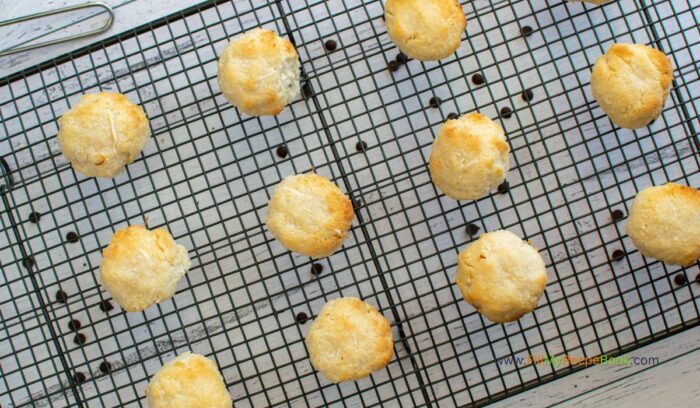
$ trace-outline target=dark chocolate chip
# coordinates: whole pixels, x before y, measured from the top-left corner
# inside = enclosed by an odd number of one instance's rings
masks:
[[[65,238],[68,243],[76,243],[79,241],[79,237],[77,233],[73,232],[68,232]]]
[[[307,314],[303,312],[299,312],[296,316],[296,321],[301,324],[305,323],[308,319],[308,318]]]
[[[512,110],[508,107],[502,107],[500,111],[500,116],[503,118],[507,119],[511,117],[512,115]]]
[[[523,26],[521,29],[521,33],[524,37],[528,37],[529,36],[533,33],[533,29],[529,26]]]
[[[682,286],[688,283],[687,276],[682,272],[675,275],[673,280],[676,285],[678,286]]]
[[[114,307],[109,300],[102,300],[98,305],[100,309],[101,310],[106,313],[107,313],[112,310],[113,310]]]
[[[355,147],[357,152],[363,152],[367,150],[367,143],[363,141],[358,141]]]
[[[432,108],[438,108],[441,102],[440,98],[436,97],[431,97],[429,101],[429,106]]]
[[[86,343],[86,339],[87,340],[85,335],[81,333],[79,333],[75,336],[74,341],[74,343],[78,345],[82,345]]]
[[[700,284],[700,273],[698,273],[695,278],[695,282]]]
[[[99,366],[99,370],[103,373],[106,374],[110,372],[111,370],[111,365],[108,361],[104,360],[106,361],[101,362]]]
[[[73,331],[77,332],[80,329],[82,325],[80,321],[76,319],[72,319],[68,324],[68,328],[72,331]]]
[[[405,64],[409,60],[407,55],[401,52],[400,51],[396,58],[396,61],[400,64]]]
[[[482,85],[485,83],[485,79],[484,78],[480,73],[475,73],[471,78],[473,84],[478,85]]]
[[[324,44],[325,49],[328,51],[335,51],[337,48],[337,43],[336,41],[331,39],[332,40],[327,40]]]
[[[396,72],[399,68],[400,64],[397,61],[393,60],[388,63],[388,69],[392,72]]]
[[[524,90],[521,95],[522,99],[526,101],[526,102],[530,102],[534,97],[534,94],[532,90],[530,89],[526,89],[528,90]]]
[[[309,83],[307,82],[303,84],[301,89],[303,97],[308,99],[309,98],[313,96],[313,92]]]
[[[34,258],[30,256],[28,256],[22,259],[22,264],[25,268],[30,269],[33,265],[34,267],[35,262]]]
[[[37,212],[31,212],[28,217],[28,221],[29,221],[36,224],[37,223],[38,223],[41,217],[41,213]]]
[[[354,200],[354,204],[355,208],[361,208],[364,204],[362,199],[361,198],[357,198]]]
[[[278,146],[276,150],[276,153],[279,158],[283,158],[283,159],[287,157],[289,152],[287,147],[283,145],[279,146]]]
[[[453,112],[452,112],[448,114],[447,117],[448,120],[453,120],[458,118],[458,114]]]
[[[474,224],[468,224],[466,229],[468,234],[471,236],[473,236],[477,234],[480,229],[480,227]]]
[[[623,259],[625,255],[625,253],[624,251],[620,249],[617,249],[613,251],[612,256],[612,260],[615,261],[619,261]]]
[[[312,274],[317,276],[321,274],[324,268],[322,264],[318,263],[314,263],[312,266],[311,272]]]
[[[58,290],[55,295],[55,300],[60,303],[66,303],[68,298],[68,297],[67,293],[62,290]]]
[[[72,378],[74,384],[79,384],[83,383],[86,379],[86,378],[85,374],[81,372],[76,372]]]
[[[611,212],[611,217],[613,222],[615,222],[621,220],[624,216],[624,215],[623,211],[619,209],[616,209]]]
[[[503,182],[497,187],[497,191],[501,194],[506,194],[509,190],[509,183],[506,181]]]

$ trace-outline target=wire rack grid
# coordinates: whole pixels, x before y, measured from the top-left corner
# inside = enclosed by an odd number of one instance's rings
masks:
[[[0,403],[4,406],[141,406],[147,379],[176,354],[190,349],[216,360],[237,406],[444,406],[483,405],[572,372],[579,366],[498,365],[498,358],[540,354],[600,355],[621,353],[698,324],[700,288],[693,282],[698,267],[674,268],[641,256],[632,246],[619,219],[639,189],[671,180],[700,187],[699,105],[700,6],[681,1],[614,1],[600,8],[558,1],[463,2],[469,24],[457,55],[436,63],[406,62],[393,73],[387,65],[398,53],[386,34],[381,1],[210,1],[0,81],[0,150],[3,170],[0,245],[3,284],[0,288]],[[457,252],[482,232],[503,228],[533,241],[546,260],[550,282],[538,309],[516,322],[500,325],[487,322],[463,301],[453,283]],[[58,118],[85,93],[101,90],[119,91],[144,107],[154,134],[140,158],[112,181],[77,176],[60,154],[55,139]],[[140,313],[122,313],[97,284],[101,250],[117,228],[146,221],[150,227],[165,226],[188,250],[194,264],[172,299]],[[272,28],[295,43],[303,66],[303,94],[278,117],[244,118],[222,98],[216,83],[216,58],[230,38],[257,26]],[[387,368],[357,382],[332,385],[312,370],[303,341],[309,321],[328,299],[355,295],[374,305],[390,320],[395,338],[395,357]],[[357,219],[341,251],[317,263],[284,250],[264,228],[266,205],[273,187],[284,177],[312,169],[336,182],[352,198]],[[476,202],[454,202],[439,194],[430,181],[426,163],[434,136],[448,115],[477,110],[501,122],[512,148],[508,185]],[[614,41],[652,44],[673,58],[675,85],[662,116],[648,127],[633,132],[612,127],[589,93],[591,63]],[[323,48],[329,38],[340,46],[333,52]],[[676,286],[680,273],[691,282]],[[477,72],[486,83],[470,80]]]

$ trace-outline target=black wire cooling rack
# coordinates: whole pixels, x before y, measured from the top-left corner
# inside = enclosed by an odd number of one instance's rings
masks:
[[[531,354],[599,355],[621,353],[698,324],[700,285],[695,283],[698,265],[678,269],[640,256],[625,235],[624,221],[630,201],[641,188],[673,180],[700,188],[699,107],[700,4],[683,1],[614,1],[602,7],[556,1],[463,1],[469,24],[457,55],[437,63],[393,63],[398,53],[386,34],[381,1],[241,0],[206,3],[67,55],[0,81],[0,154],[3,158],[0,311],[1,406],[143,406],[145,384],[163,362],[188,349],[215,359],[238,406],[372,406],[458,406],[489,403],[577,370],[576,366],[498,365],[498,358]],[[506,228],[534,242],[546,260],[550,282],[537,310],[516,322],[500,325],[483,320],[461,297],[453,282],[458,251],[484,231]],[[57,149],[55,120],[86,92],[119,91],[145,107],[154,133],[141,157],[114,180],[88,179],[75,174]],[[293,40],[303,61],[303,95],[278,117],[244,118],[221,97],[216,81],[217,57],[229,38],[261,25]],[[166,226],[189,250],[193,265],[173,299],[138,313],[124,314],[97,283],[101,251],[117,228],[145,222],[151,227]],[[389,366],[366,379],[336,386],[321,378],[311,367],[303,341],[309,322],[327,300],[341,296],[361,296],[389,318],[395,335],[395,356]],[[284,250],[266,230],[263,223],[270,192],[283,177],[313,169],[337,182],[353,199],[357,219],[341,251],[317,263]],[[440,195],[430,181],[426,164],[433,138],[448,115],[477,110],[501,122],[513,150],[507,184],[483,200],[456,202]],[[672,56],[675,83],[662,117],[638,132],[614,128],[592,99],[588,84],[592,62],[614,41],[649,44]],[[328,39],[337,42],[336,50],[325,49]]]

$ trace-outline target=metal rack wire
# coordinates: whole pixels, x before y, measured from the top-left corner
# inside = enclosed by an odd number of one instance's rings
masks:
[[[700,6],[681,1],[615,1],[601,8],[553,1],[464,2],[470,24],[457,56],[435,64],[410,61],[393,73],[387,66],[398,52],[385,34],[381,1],[210,1],[0,81],[0,150],[7,175],[0,183],[3,203],[0,234],[3,284],[0,288],[0,403],[4,406],[142,406],[147,379],[173,355],[189,349],[215,359],[238,406],[325,406],[458,406],[491,402],[577,370],[576,366],[498,365],[498,358],[533,354],[616,355],[699,323],[700,287],[695,282],[698,267],[675,268],[641,257],[628,240],[620,217],[639,188],[672,180],[700,187],[699,99]],[[462,300],[453,282],[457,251],[483,231],[506,228],[535,242],[547,262],[550,282],[538,310],[514,323],[499,326],[483,319]],[[145,107],[154,134],[141,158],[113,181],[78,177],[61,156],[55,141],[56,119],[85,92],[116,90]],[[258,25],[275,30],[294,41],[303,64],[304,94],[278,117],[244,118],[221,97],[216,84],[216,58],[228,39]],[[150,227],[165,226],[188,248],[194,264],[173,299],[139,313],[122,313],[97,284],[100,252],[117,228],[146,221]],[[337,182],[355,201],[356,221],[342,251],[317,263],[285,251],[263,227],[267,200],[279,179],[312,168]],[[332,386],[311,368],[303,342],[309,320],[327,300],[343,295],[363,297],[390,319],[395,336],[395,358],[387,368],[361,381]],[[429,180],[426,163],[433,137],[449,113],[477,110],[502,122],[513,151],[507,188],[476,202],[455,202],[440,196]],[[675,70],[674,89],[661,119],[636,132],[613,128],[591,98],[588,83],[591,64],[613,41],[650,44],[671,55]],[[329,38],[340,44],[334,52],[323,48]],[[485,85],[469,80],[477,72],[485,78]],[[442,101],[436,109],[428,105],[433,96]],[[528,88],[534,95],[529,102],[521,96]]]

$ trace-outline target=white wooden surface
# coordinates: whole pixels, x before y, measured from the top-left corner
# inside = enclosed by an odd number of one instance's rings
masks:
[[[341,63],[334,66],[338,68],[335,77],[331,63],[347,57],[358,63],[354,68],[362,70],[361,61],[365,55],[372,60],[372,64],[383,64],[385,60],[383,55],[377,54],[376,49],[353,48],[333,56],[328,61],[319,57],[324,52],[320,46],[321,39],[317,33],[304,31],[303,38],[308,41],[300,52],[314,59],[313,66],[307,66],[314,77],[314,85],[322,89],[342,88],[346,94],[338,95],[331,92],[322,99],[322,104],[329,107],[330,116],[328,119],[333,124],[332,131],[340,134],[360,133],[364,139],[375,143],[370,143],[375,146],[379,144],[386,146],[382,154],[376,149],[368,151],[365,166],[359,165],[358,171],[366,176],[357,176],[351,180],[353,190],[361,192],[370,209],[376,218],[376,214],[384,214],[387,217],[379,217],[381,219],[371,227],[370,235],[383,240],[382,234],[391,228],[403,228],[403,233],[393,235],[389,241],[389,246],[406,242],[406,251],[390,252],[382,256],[382,262],[389,270],[394,262],[401,263],[401,258],[409,253],[424,250],[429,252],[430,248],[420,248],[409,243],[412,238],[408,232],[416,233],[418,230],[396,210],[420,202],[420,199],[405,193],[403,199],[399,201],[396,194],[402,187],[393,184],[407,183],[407,178],[399,178],[397,182],[385,175],[380,167],[383,155],[395,154],[395,152],[407,149],[414,143],[423,148],[426,146],[425,140],[430,140],[434,131],[430,126],[437,121],[431,112],[428,116],[412,115],[412,119],[419,122],[410,126],[423,126],[418,137],[423,139],[400,138],[400,146],[392,146],[391,132],[404,133],[406,124],[396,124],[394,128],[385,126],[382,133],[371,129],[377,119],[371,118],[366,128],[353,129],[348,122],[342,122],[348,116],[351,107],[356,110],[357,105],[346,103],[345,99],[351,97],[354,91],[346,87],[347,79],[358,71],[351,71],[350,66]],[[664,357],[660,366],[643,370],[628,368],[597,367],[583,371],[503,401],[502,406],[517,405],[539,406],[560,403],[568,406],[569,404],[619,406],[620,404],[639,405],[651,401],[652,393],[654,398],[666,397],[666,401],[677,401],[680,405],[673,406],[695,406],[700,402],[698,392],[692,391],[693,378],[699,372],[697,345],[700,338],[698,328],[654,344],[638,352],[657,354]],[[359,238],[351,237],[345,257],[335,256],[332,262],[342,264],[344,261],[353,266],[355,276],[351,279],[339,275],[336,282],[326,282],[322,285],[307,288],[296,287],[285,294],[285,297],[278,297],[265,304],[257,303],[251,300],[246,304],[248,307],[218,316],[211,306],[202,306],[203,309],[197,310],[191,307],[182,307],[188,305],[190,297],[195,302],[202,297],[194,289],[191,291],[184,287],[179,292],[178,306],[183,310],[180,314],[187,320],[193,315],[205,314],[206,330],[188,333],[190,340],[204,341],[209,330],[220,332],[222,328],[230,327],[231,325],[252,324],[250,319],[260,314],[264,315],[285,304],[303,304],[302,298],[313,298],[308,311],[314,313],[322,302],[321,296],[335,295],[335,290],[340,290],[342,294],[355,294],[369,298],[379,285],[375,278],[377,273],[373,265],[356,261],[366,257],[362,254],[364,242]],[[155,151],[160,150],[172,153],[174,144],[179,143],[177,150],[185,158],[193,157],[192,153],[197,149],[194,144],[185,144],[190,135],[205,135],[212,125],[221,127],[218,119],[208,116],[211,111],[225,109],[225,104],[220,98],[209,100],[201,103],[201,110],[193,109],[185,113],[185,117],[178,117],[178,113],[167,113],[171,107],[177,107],[177,104],[168,105],[168,101],[163,101],[163,106],[149,104],[147,108],[149,116],[161,118],[152,124],[157,139],[154,145],[147,147],[142,164],[133,164],[134,175],[145,169],[141,167],[145,162],[152,171],[159,170],[158,156]],[[478,318],[469,308],[457,302],[458,307],[455,307],[454,294],[450,294],[449,277],[441,272],[436,272],[445,266],[442,262],[435,264],[435,260],[422,264],[422,268],[430,269],[428,274],[420,271],[395,269],[389,278],[397,284],[407,281],[409,274],[413,280],[427,276],[439,283],[434,283],[440,292],[450,298],[444,304],[442,300],[421,298],[419,287],[401,286],[402,293],[397,295],[407,299],[414,297],[422,300],[419,310],[408,302],[402,307],[411,325],[411,334],[415,347],[430,346],[432,339],[422,331],[431,327],[426,318],[420,316],[420,309],[440,310],[445,313],[441,319],[451,319],[450,329],[458,333],[466,328],[482,327]],[[95,252],[108,239],[113,227],[111,219],[116,219],[121,222],[133,221],[145,211],[135,207],[129,214],[117,214],[119,209],[103,211],[104,202],[92,199],[85,208],[72,208],[70,212],[64,213],[68,218],[83,214],[103,213],[108,218],[83,227],[87,230],[100,230],[93,234],[96,242],[84,243],[80,250],[90,254],[83,258],[72,250],[62,250],[60,235],[45,237],[40,241],[31,229],[26,230],[31,245],[38,253],[42,248],[52,248],[48,253],[54,260],[63,259],[60,266],[67,266],[63,271],[60,267],[56,272],[58,278],[63,279],[73,273],[70,267],[85,262],[93,269],[99,264],[99,254]],[[297,172],[307,170],[311,165],[324,162],[323,151],[327,148],[326,141],[316,135],[320,130],[309,125],[301,125],[301,129],[286,126],[283,131],[275,131],[267,126],[275,126],[274,122],[263,122],[260,126],[268,129],[265,133],[266,140],[262,140],[262,131],[253,131],[254,135],[251,139],[252,150],[255,151],[256,146],[274,145],[284,140],[293,140],[309,151],[305,156],[295,158],[291,166],[283,164],[279,166],[286,166],[269,176],[277,178],[279,173]],[[194,237],[188,242],[188,248],[197,254],[197,262],[204,266],[195,268],[194,273],[189,274],[192,281],[187,283],[203,289],[196,271],[204,272],[208,258],[231,259],[229,245],[233,247],[237,262],[240,264],[234,267],[248,267],[262,258],[267,260],[260,252],[264,248],[258,248],[248,252],[242,247],[248,244],[245,241],[236,242],[236,235],[225,228],[219,232],[213,224],[207,237],[198,234],[202,241],[213,241],[206,249],[197,249],[197,242]],[[125,176],[117,181],[117,185],[101,184],[96,186],[80,181],[68,191],[68,197],[56,197],[57,202],[32,203],[32,206],[44,206],[45,209],[60,207],[63,199],[68,203],[81,197],[95,197],[101,193],[103,195],[113,194],[116,191],[128,195],[142,194],[140,201],[145,209],[154,208],[151,205],[154,199],[148,195],[151,183],[161,185],[158,178],[146,182],[146,180],[134,180],[134,191],[130,191],[125,181],[129,177]],[[121,5],[116,10],[116,21],[112,30],[101,37],[108,36],[168,13],[195,1],[150,2],[145,0],[136,0],[131,2],[116,1],[115,5]],[[127,365],[141,358],[148,359],[148,373],[133,374],[140,379],[152,373],[161,363],[157,356],[161,343],[150,346],[150,343],[146,343],[152,336],[151,330],[160,330],[156,311],[143,317],[130,317],[127,326],[136,327],[132,335],[135,336],[134,342],[141,342],[140,344],[149,344],[148,347],[124,347],[124,343],[119,343],[125,351],[122,354]],[[579,267],[586,268],[586,261],[579,256],[589,244],[583,241],[549,246],[546,255],[549,264],[558,263],[570,255],[581,262],[578,266],[575,261],[570,271],[565,271],[560,263],[562,281],[573,278],[578,271],[578,280],[584,284],[592,280],[592,272],[580,270]],[[47,58],[55,57],[75,47],[89,43],[90,40],[53,47],[42,51],[0,59],[0,77],[32,65]],[[38,146],[42,148],[32,152],[46,167],[27,168],[24,176],[30,180],[39,173],[45,172],[44,177],[48,178],[56,172],[54,169],[56,166],[61,177],[70,177],[70,171],[55,150],[55,145]],[[37,11],[39,7],[51,7],[60,5],[60,3],[9,2],[5,0],[0,3],[3,17],[11,17],[24,13],[24,11]],[[457,350],[469,351],[470,345],[488,343],[491,338],[499,338],[500,327],[492,327],[485,331],[479,332],[472,337],[465,334],[456,341]],[[81,291],[83,304],[94,304],[98,300],[98,289],[91,274],[83,274],[76,281],[73,291]],[[190,204],[186,202],[179,209],[164,208],[159,211],[146,211],[150,221],[156,225],[166,224],[169,219],[181,219],[183,211],[190,215],[188,217],[195,217],[188,207]],[[380,101],[392,98],[386,95],[391,89],[384,89],[382,92],[373,92],[371,87],[382,87],[393,81],[389,76],[373,75],[374,83],[369,84],[366,90],[365,102]],[[94,347],[86,352],[71,350],[71,361],[78,366],[84,360],[91,360],[115,345],[100,342],[99,347]],[[26,29],[26,32],[11,31],[10,33],[0,32],[3,45],[15,38],[24,38],[35,32],[53,29],[52,23],[37,24]],[[547,149],[522,151],[522,147],[529,143],[527,135],[512,135],[511,144],[521,147],[520,153],[514,153],[516,160],[527,162],[527,158],[518,157],[519,154],[528,154],[531,158],[540,158],[539,155],[546,154]],[[422,89],[429,87],[439,72],[434,72],[426,78],[419,73],[426,67],[412,63],[408,69],[414,74],[413,86]],[[465,214],[455,215],[452,203],[445,201],[439,206],[441,211],[452,212],[444,221],[446,224],[448,220],[459,223],[475,218],[474,209],[462,209]],[[577,165],[577,171],[592,178],[575,186],[571,194],[582,196],[596,181],[591,166]],[[458,357],[449,355],[437,356],[437,350],[426,351],[423,363],[429,365],[443,356],[454,369],[463,369]],[[561,299],[563,293],[570,291],[574,285],[570,280],[568,287],[566,283],[554,283],[547,289],[547,296],[553,300]],[[552,107],[537,112],[521,112],[518,119],[527,124],[534,116],[550,120],[555,117]],[[176,198],[178,190],[192,185],[184,182],[185,172],[178,175],[179,169],[174,169],[175,174],[171,175],[176,186],[164,194],[171,194]],[[207,176],[206,183],[219,186],[226,178],[203,163],[203,171]],[[673,154],[688,157],[688,142],[678,141],[673,151],[669,147],[663,157],[672,158]],[[668,288],[662,289],[665,294],[659,307],[662,309],[678,296],[685,299],[691,294],[685,292],[674,294]],[[267,160],[260,157],[256,161],[241,160],[242,172],[255,172],[255,166],[268,165]],[[186,240],[190,224],[167,224],[176,237]],[[240,374],[234,367],[230,367],[230,358],[222,352],[216,354],[220,364],[228,364],[229,368],[224,373],[227,377],[238,377]],[[605,180],[614,173],[622,174],[635,169],[644,169],[646,162],[641,161],[635,167],[634,163],[622,169],[612,165],[611,172],[602,178]],[[207,116],[204,126],[190,123],[181,133],[179,129],[169,130],[189,120],[188,119],[202,115],[202,110]],[[28,197],[24,197],[22,192],[15,193],[14,199],[22,205],[17,211],[17,217],[25,217],[28,208]],[[405,101],[402,110],[416,111],[430,92],[421,92],[417,101]],[[194,39],[195,44],[181,42],[170,48],[183,52],[198,44],[203,44],[207,42],[206,38],[199,36]],[[406,172],[416,180],[422,180],[424,173],[420,168],[405,164],[398,164],[407,166]],[[85,387],[89,396],[98,392],[101,386],[109,386],[105,379]],[[455,110],[464,110],[464,107],[473,104],[466,95],[449,102],[461,108]],[[609,132],[609,126],[603,118],[595,127],[583,130],[587,132]],[[294,115],[308,115],[308,106],[298,102],[291,109]],[[244,229],[260,220],[249,213],[240,217]],[[399,350],[399,361],[392,370],[410,370],[406,357],[401,355],[401,350]],[[307,364],[301,362],[299,372],[285,372],[283,376],[306,375],[311,371]],[[198,206],[217,201],[203,196],[206,189],[201,189],[195,184],[195,189],[201,196]],[[30,297],[26,297],[27,303],[18,305],[18,316],[34,307]],[[670,320],[688,317],[698,309],[686,308],[675,315]],[[329,176],[338,175],[334,165],[323,166],[318,170]],[[486,50],[482,47],[483,39],[480,40],[475,32],[473,42],[463,46]],[[514,177],[520,181],[528,179],[528,171],[534,169],[520,168]],[[585,304],[580,293],[570,299],[572,309]],[[651,264],[651,275],[660,276],[666,272],[660,264]],[[27,188],[28,196],[35,192],[40,193],[41,184],[32,181]],[[56,219],[47,221],[53,223],[48,229],[67,227],[57,214]],[[154,95],[144,91],[131,94],[142,99],[153,101]],[[428,369],[431,379],[439,380],[442,375],[437,368],[441,367],[432,366],[433,369]],[[111,330],[105,321],[94,321],[96,331]],[[484,2],[475,2],[473,6],[466,7],[471,12],[470,19],[479,7],[488,7]],[[383,36],[381,46],[387,50],[386,54],[391,57],[395,52]],[[348,138],[347,146],[342,147],[342,154],[353,150],[356,140]],[[436,386],[432,391],[437,394],[450,392],[447,384]],[[128,383],[131,377],[125,374],[123,369],[116,382],[118,384]],[[521,58],[519,69],[534,65],[533,59]],[[430,230],[441,230],[443,220],[435,219],[430,225]],[[630,255],[630,262],[637,266],[643,265],[643,260],[638,255]],[[476,210],[478,213],[489,213],[488,207],[494,203],[482,203]],[[245,144],[240,144],[239,135],[229,134],[237,146],[246,150]],[[617,299],[609,306],[612,310],[620,310],[624,305]],[[340,391],[326,388],[328,394],[339,392],[339,395],[353,389],[350,385]],[[307,376],[302,382],[304,388],[317,386]],[[234,396],[240,397],[245,394],[240,385],[234,387]],[[355,289],[348,289],[354,280],[363,280],[364,284]],[[344,43],[352,43],[351,38],[355,33],[345,31]],[[445,335],[445,328],[431,328],[436,336]],[[66,91],[76,92],[75,84],[66,81]],[[437,245],[450,245],[446,237],[438,237]],[[257,198],[252,206],[264,206],[265,197]],[[550,237],[534,237],[544,241],[538,246],[545,247],[547,242],[552,242]],[[289,261],[282,266],[277,264],[277,269],[292,271]],[[495,59],[503,58],[504,50],[493,50]],[[383,180],[380,186],[370,186],[371,178]],[[347,400],[353,403],[365,405],[373,400],[357,401],[357,398]],[[182,340],[170,339],[173,347],[183,346]],[[571,32],[571,27],[561,26],[561,36]],[[350,160],[350,153],[347,153],[346,165],[351,167],[358,164]],[[215,347],[216,337],[213,344],[203,345],[203,352],[211,353],[208,347]],[[129,88],[137,84],[130,84],[128,80],[120,82],[119,86]],[[476,95],[476,98],[498,98],[503,95]],[[486,221],[483,223],[488,230],[499,224],[495,221],[491,224]],[[517,327],[509,326],[502,330],[504,333],[517,331]],[[489,365],[486,369],[489,376],[495,372],[495,365]],[[376,169],[371,177],[367,177],[365,167]],[[282,325],[293,325],[288,317],[282,317]],[[496,204],[509,205],[504,199],[496,197]],[[255,345],[263,350],[270,346],[267,344],[256,342]],[[454,75],[453,67],[446,66],[446,75]],[[415,378],[407,378],[408,387],[414,387]],[[217,241],[216,237],[230,235],[228,241]],[[592,18],[600,17],[600,10],[591,11]],[[637,32],[632,38],[641,42],[647,41],[636,36],[644,35]],[[164,305],[164,313],[172,312],[173,306]],[[404,406],[419,402],[419,400],[406,400]],[[570,5],[580,12],[585,7],[581,5]],[[503,346],[503,340],[494,341],[496,348]],[[302,338],[302,332],[292,334],[293,339]],[[360,383],[360,390],[372,385],[370,383]],[[380,296],[371,299],[381,304],[384,300]],[[519,336],[511,336],[513,342],[522,342]],[[614,328],[601,327],[603,333],[608,333]],[[297,16],[300,24],[305,17],[302,12]],[[548,313],[547,310],[538,310],[541,318]],[[659,406],[672,406],[658,399]],[[327,10],[320,6],[316,11],[322,14]],[[407,75],[403,71],[397,74],[403,80]],[[584,231],[589,227],[584,222],[579,228]],[[226,287],[237,288],[236,285],[227,281]],[[531,323],[531,316],[523,320],[525,325]],[[629,276],[623,278],[623,285],[629,283]],[[515,206],[519,211],[528,211],[525,207]],[[304,261],[294,260],[293,263],[298,263],[306,267]],[[610,274],[610,271],[597,271],[596,274]],[[291,119],[289,116],[280,119],[282,123]],[[601,290],[612,290],[607,283]],[[467,361],[465,365],[470,368],[474,361]],[[226,115],[236,115],[230,110],[225,111]],[[444,261],[451,268],[453,260]],[[182,85],[177,83],[171,87],[178,89]],[[241,334],[240,328],[230,335]],[[360,31],[368,29],[366,25],[359,27]],[[502,69],[511,70],[504,62]],[[549,146],[550,151],[556,151],[556,146]],[[376,378],[387,380],[381,373]],[[254,25],[255,21],[246,21],[245,24]],[[608,226],[604,234],[612,234]],[[250,353],[243,348],[236,352]],[[304,401],[296,400],[297,405],[303,405]],[[517,30],[517,25],[505,29]],[[222,191],[223,195],[230,195],[234,193]],[[254,326],[248,330],[263,330]],[[474,390],[477,396],[484,390]],[[206,77],[212,74],[209,66]],[[21,145],[13,146],[13,149],[21,149]],[[481,358],[483,353],[477,353],[476,358]],[[586,208],[584,211],[596,211],[592,208]],[[548,139],[551,144],[558,139]],[[624,26],[620,24],[621,32],[624,32]],[[377,44],[368,44],[370,47],[377,47]],[[188,69],[192,73],[196,71],[188,66]],[[495,73],[486,74],[489,79]],[[621,138],[629,137],[629,134],[623,134]],[[576,159],[564,158],[576,163]],[[169,48],[164,47],[166,56]],[[600,313],[599,307],[593,313]],[[231,221],[223,220],[222,225]],[[28,155],[24,160],[32,160]],[[610,325],[616,324],[613,318]],[[581,154],[593,154],[590,151]],[[246,190],[249,186],[240,186]],[[212,191],[221,191],[218,187]],[[604,253],[601,255],[603,259],[607,255]],[[483,350],[487,355],[491,351]],[[423,158],[416,158],[419,163]],[[630,199],[626,194],[623,199]],[[243,277],[244,283],[249,278]],[[155,63],[153,70],[158,69]],[[662,179],[664,175],[656,175]],[[657,282],[666,286],[665,282]],[[680,395],[682,398],[673,400]],[[6,11],[12,11],[5,16]],[[541,41],[535,38],[531,41]],[[218,49],[223,44],[217,44]],[[568,137],[578,137],[574,134]],[[202,141],[207,140],[197,136]],[[507,218],[507,213],[501,216]],[[252,308],[255,308],[255,313],[252,313]],[[212,299],[205,303],[210,304]],[[623,341],[626,338],[621,334]],[[363,17],[354,15],[360,19]]]

